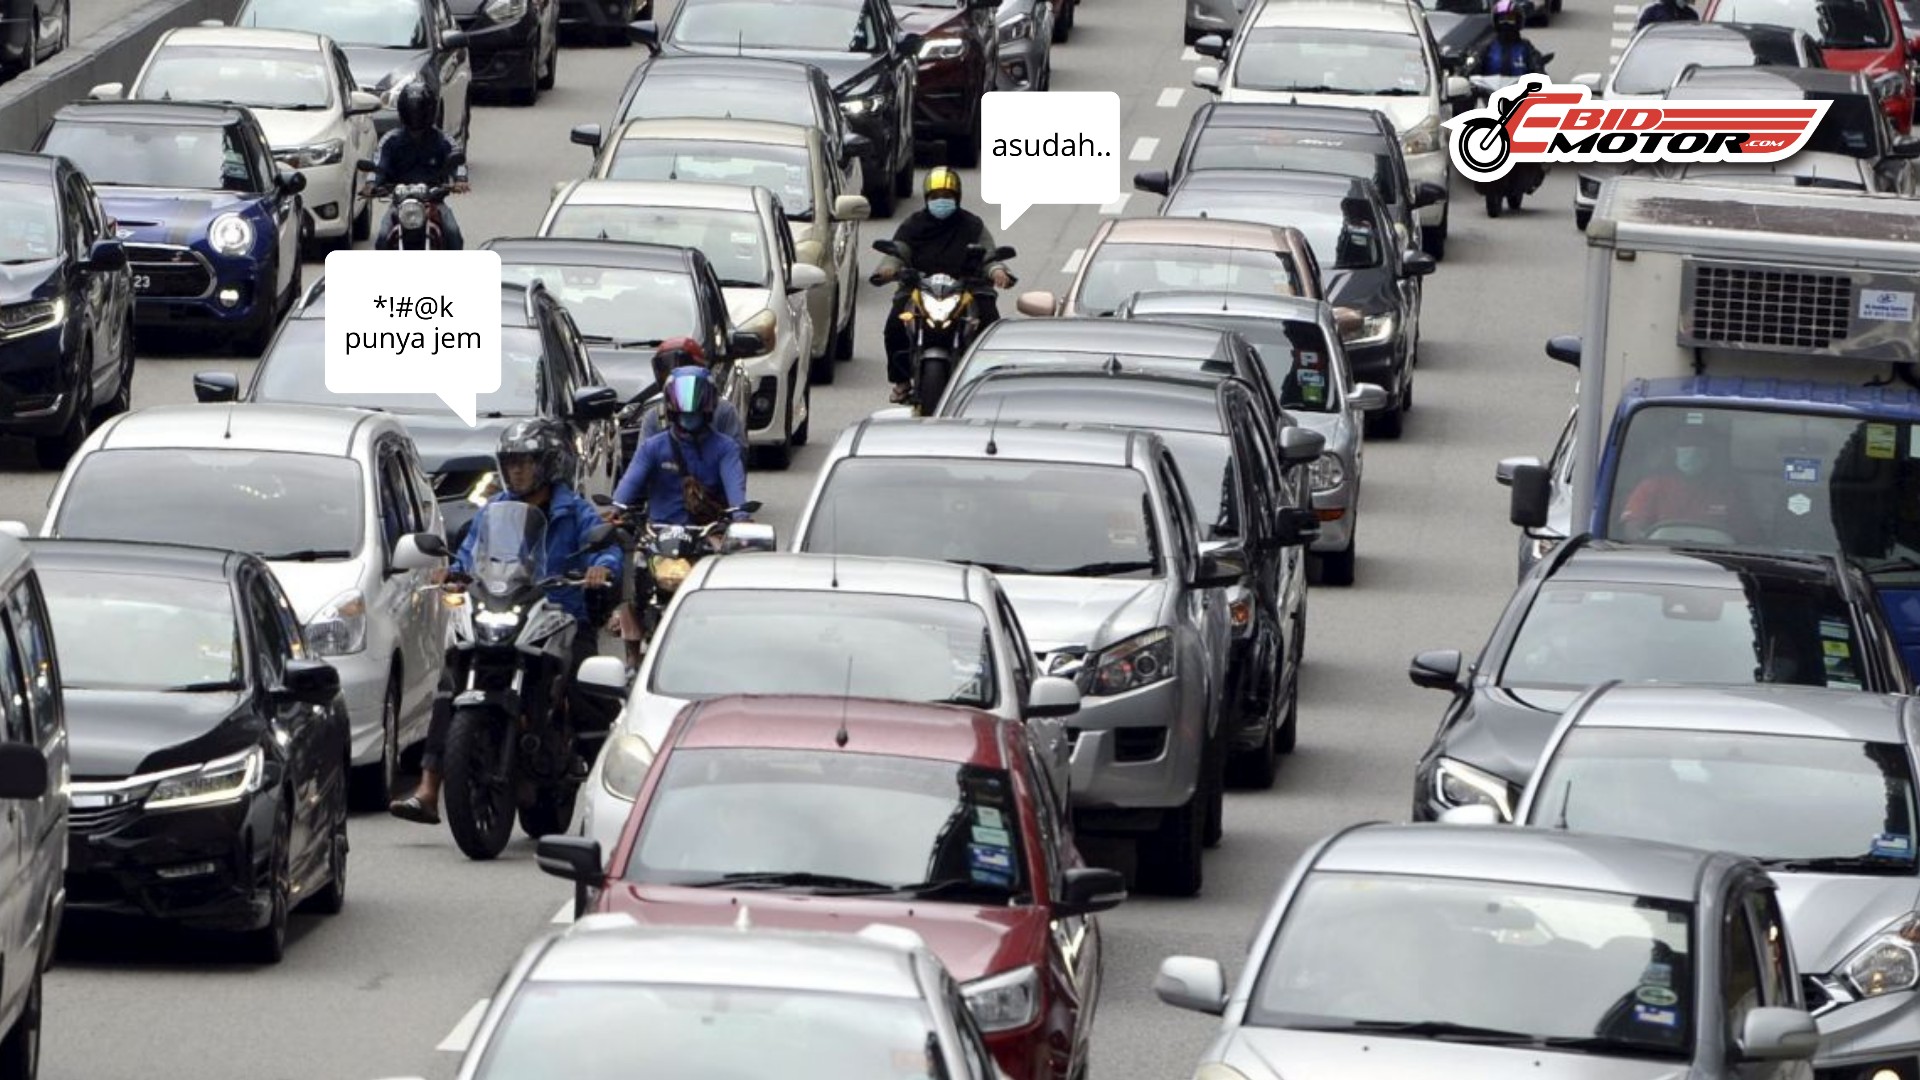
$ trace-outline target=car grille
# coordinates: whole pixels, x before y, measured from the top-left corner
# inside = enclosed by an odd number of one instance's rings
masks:
[[[200,299],[211,293],[214,282],[214,272],[204,256],[187,248],[171,245],[132,244],[126,246],[137,297],[185,299]]]
[[[141,805],[138,799],[121,794],[105,796],[75,796],[69,811],[69,831],[74,834],[92,835],[110,832],[138,815]]]

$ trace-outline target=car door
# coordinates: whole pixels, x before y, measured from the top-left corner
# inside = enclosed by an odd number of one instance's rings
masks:
[[[775,261],[779,268],[779,286],[784,293],[791,284],[797,259],[790,231],[786,226],[784,209],[777,196],[771,196],[771,212],[767,217],[772,226],[767,230],[773,241]],[[804,378],[807,359],[812,356],[816,330],[811,321],[811,310],[806,291],[787,292],[785,301],[799,336],[800,347],[798,352],[802,370],[800,377]],[[794,397],[796,405],[805,397],[796,391]]]
[[[573,400],[575,394],[588,387],[608,385],[594,368],[590,354],[571,316],[562,309],[556,311],[555,327],[570,385],[560,404],[576,433],[580,457],[580,468],[576,490],[585,495],[611,494],[618,479],[619,442],[615,423],[605,419],[588,420],[575,415]]]
[[[1722,910],[1720,973],[1725,1037],[1732,1074],[1738,1080],[1801,1080],[1812,1075],[1805,1061],[1733,1061],[1732,1048],[1736,1046],[1748,1012],[1757,1007],[1805,1008],[1790,952],[1790,939],[1771,886],[1757,875],[1739,875],[1730,883]]]
[[[445,36],[458,31],[458,24],[446,0],[427,0],[434,28],[436,48],[434,61],[438,69],[445,120],[442,127],[451,132],[457,131],[463,141],[470,131],[470,100],[472,73],[470,50],[465,44],[458,48],[446,48]]]
[[[828,223],[830,249],[829,272],[837,283],[838,310],[834,312],[836,320],[844,312],[851,312],[859,288],[857,256],[859,222],[834,219],[831,212],[841,194],[858,193],[844,186],[842,170],[833,167],[826,159],[830,152],[823,139],[818,151],[820,157],[815,171],[824,181],[824,199],[816,209],[816,219]],[[831,327],[817,328],[819,332],[831,334],[838,328],[837,324]]]
[[[435,591],[428,588],[430,571],[410,571],[409,602],[401,628],[403,675],[401,723],[417,718],[423,731],[430,712],[432,695],[436,691],[443,667],[449,610]],[[417,447],[410,440],[400,443],[399,456],[417,521],[421,523],[421,531],[443,534],[444,525],[432,483],[418,457]],[[402,745],[411,741],[411,730],[402,730]]]
[[[97,310],[96,330],[103,334],[105,343],[101,350],[108,357],[120,356],[124,350],[131,353],[134,344],[126,340],[131,330],[130,312],[133,299],[130,273],[94,274],[103,280],[105,287],[101,295],[106,306]],[[83,210],[85,231],[95,239],[114,239],[116,223],[107,215],[98,199],[96,190],[83,174],[76,171],[72,174],[76,193],[84,202]]]
[[[406,680],[417,680],[424,665],[424,650],[434,642],[426,639],[427,631],[420,616],[423,588],[429,584],[426,571],[396,569],[391,560],[401,537],[431,530],[431,519],[422,516],[417,495],[410,482],[406,440],[394,433],[378,437],[374,449],[375,499],[382,532],[382,550],[372,581],[368,609],[387,629],[400,655],[403,684],[401,690],[403,712],[406,704]]]
[[[35,809],[26,800],[8,800],[0,804],[0,872],[6,875],[0,881],[0,1016],[10,1015],[29,983],[37,917],[32,896],[36,881],[35,863],[38,855],[30,838]],[[34,742],[28,687],[30,668],[4,613],[0,616],[0,684],[0,740],[25,745]]]
[[[55,898],[61,890],[68,856],[64,824],[67,816],[68,744],[60,679],[51,624],[36,577],[31,572],[19,578],[7,592],[5,618],[12,663],[23,692],[25,710],[9,710],[6,739],[33,744],[48,758],[49,790],[38,799],[6,801],[8,821],[18,827],[21,917],[23,929],[22,975],[31,976],[31,960],[52,944],[45,941]]]
[[[285,750],[288,786],[292,794],[289,860],[298,875],[318,839],[326,835],[323,816],[330,809],[322,797],[316,759],[317,742],[325,730],[328,709],[300,702],[276,692],[283,685],[287,662],[305,655],[304,642],[288,633],[293,610],[276,582],[267,574],[251,568],[242,571],[247,634],[251,641],[258,684],[266,691],[260,698],[267,711],[274,741]]]
[[[1098,999],[1101,943],[1097,922],[1091,915],[1055,915],[1049,923],[1048,946],[1051,955],[1047,970],[1057,1006],[1070,1012],[1075,1053],[1084,1061],[1090,1044],[1092,1010]],[[1049,906],[1063,895],[1066,870],[1084,866],[1071,837],[1068,815],[1063,811],[1065,793],[1056,789],[1042,763],[1038,747],[1029,738],[1022,763],[1027,785],[1034,793],[1031,804],[1046,877],[1045,890]]]
[[[337,92],[349,149],[354,155],[347,162],[376,157],[378,134],[373,114],[353,115],[347,111],[358,88],[343,50],[335,43],[329,41],[328,48],[336,74]]]
[[[1019,696],[1013,704],[1017,715],[1024,715],[1024,707],[1030,696],[1033,683],[1041,674],[1038,668],[1039,658],[1026,638],[1014,607],[995,582],[992,586],[991,614],[1000,624],[1011,656],[1006,660],[1011,666],[1013,692]],[[1022,719],[1036,746],[1041,747],[1053,787],[1063,793],[1070,789],[1070,764],[1072,745],[1066,717],[1033,717]]]
[[[1224,671],[1230,652],[1230,629],[1223,589],[1202,589],[1188,585],[1198,567],[1198,528],[1191,498],[1169,453],[1163,448],[1152,463],[1163,498],[1169,537],[1161,544],[1168,560],[1167,574],[1176,611],[1172,613],[1175,626],[1184,625],[1194,636],[1193,643],[1197,651],[1180,657],[1180,661],[1206,672],[1209,701],[1214,699],[1225,682]]]
[[[81,185],[82,181],[78,172],[61,169],[57,182],[62,214],[62,242],[77,263],[87,258],[94,242],[102,237],[88,211],[89,204]],[[115,310],[110,303],[112,294],[111,275],[82,267],[75,278],[76,288],[86,313],[84,317],[98,329],[108,323],[107,314]],[[93,402],[102,402],[102,379],[111,372],[120,355],[118,348],[105,348],[106,343],[96,341],[90,357],[92,368],[80,375],[94,384]],[[105,327],[112,336],[108,342],[118,338],[122,329],[118,324]]]
[[[249,115],[249,122],[227,130],[226,138],[242,144],[231,148],[252,163],[256,175],[261,176],[262,190],[268,193],[277,232],[277,277],[274,284],[276,290],[285,288],[299,271],[301,264],[300,240],[304,222],[303,195],[282,190],[277,182],[280,173],[287,170],[272,157],[269,144],[257,121]]]

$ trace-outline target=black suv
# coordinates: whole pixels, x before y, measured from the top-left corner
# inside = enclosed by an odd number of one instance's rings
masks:
[[[559,15],[562,0],[449,0],[460,31],[466,35],[473,89],[506,93],[516,105],[534,105],[541,91],[554,88],[559,56]]]
[[[1423,652],[1412,661],[1410,676],[1415,685],[1449,691],[1454,697],[1416,771],[1412,817],[1430,821],[1451,807],[1478,803],[1493,806],[1507,821],[1564,709],[1590,686],[1610,680],[1688,684],[1789,684],[1882,693],[1912,694],[1911,680],[1869,582],[1857,568],[1834,557],[1721,548],[1624,544],[1581,536],[1563,543],[1521,582],[1478,660],[1467,669],[1458,650]]]

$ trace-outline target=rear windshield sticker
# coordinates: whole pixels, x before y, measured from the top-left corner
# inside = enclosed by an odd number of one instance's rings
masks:
[[[1828,639],[1822,641],[1823,652],[1825,656],[1837,658],[1849,658],[1851,654],[1848,642]]]
[[[1834,638],[1844,640],[1850,639],[1851,635],[1850,626],[1844,621],[1825,619],[1819,621],[1820,636],[1824,638]]]
[[[1797,516],[1803,516],[1810,512],[1812,505],[1811,499],[1803,494],[1796,494],[1787,499],[1787,508],[1789,512]]]
[[[978,844],[970,844],[968,849],[969,857],[969,867],[976,877],[983,873],[1006,875],[1011,874],[1012,866],[1010,851],[1003,847],[994,847]]]
[[[1671,965],[1663,963],[1649,963],[1641,975],[1640,984],[1644,987],[1671,987],[1672,970]]]
[[[990,777],[970,776],[963,781],[964,789],[976,805],[1005,808],[1007,800],[1003,784],[998,779]]]
[[[1829,685],[1833,685],[1836,680],[1853,680],[1856,676],[1850,658],[1827,656],[1822,658],[1824,670]]]
[[[981,826],[996,829],[1004,828],[1004,823],[1001,812],[995,808],[977,805],[974,809],[974,820]]]
[[[1005,849],[1011,846],[1010,834],[1004,829],[980,827],[976,826],[971,831],[972,840],[976,844],[983,846]]]
[[[1897,834],[1881,834],[1873,839],[1870,848],[1870,854],[1875,856],[1912,857],[1912,842],[1909,837]]]
[[[1785,480],[1790,483],[1815,484],[1819,483],[1819,470],[1820,462],[1818,458],[1790,457],[1785,459]]]
[[[1635,999],[1642,1004],[1658,1007],[1670,1007],[1676,1004],[1678,1000],[1678,995],[1670,989],[1664,986],[1655,986],[1643,985],[1635,990]]]
[[[1868,458],[1889,460],[1895,458],[1897,443],[1897,430],[1893,424],[1870,423],[1866,425],[1866,440],[1865,453]]]
[[[1858,314],[1861,319],[1911,323],[1914,319],[1914,293],[1901,291],[1868,290],[1861,293]]]
[[[1678,1012],[1671,1008],[1658,1008],[1644,1004],[1636,1004],[1634,1011],[1634,1019],[1639,1022],[1655,1026],[1674,1028],[1678,1026]]]

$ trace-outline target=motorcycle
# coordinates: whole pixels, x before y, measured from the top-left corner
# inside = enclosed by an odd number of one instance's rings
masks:
[[[386,250],[445,250],[438,208],[452,192],[451,185],[399,184],[373,190],[374,198],[390,198],[394,209],[394,225],[384,237],[376,237],[376,248]],[[459,169],[465,162],[464,152],[456,151],[449,157],[447,166],[450,173]],[[356,163],[361,172],[373,173],[377,167],[372,160],[361,160]]]
[[[708,556],[750,551],[774,551],[777,543],[772,525],[731,521],[733,513],[755,514],[763,504],[750,500],[730,510],[722,520],[701,527],[634,520],[638,508],[617,504],[604,495],[596,495],[593,502],[614,511],[624,537],[629,526],[638,529],[632,540],[634,582],[650,582],[646,595],[633,598],[639,621],[620,619],[620,632],[631,656],[637,656],[651,641],[668,605],[696,562]]]
[[[965,279],[944,273],[925,275],[912,269],[911,249],[905,244],[885,239],[872,242],[872,249],[905,263],[894,280],[909,293],[906,308],[898,317],[910,326],[912,399],[914,416],[931,416],[945,390],[955,364],[979,330],[975,293],[982,288],[992,290],[995,286],[984,276],[983,267],[1016,257],[1016,250],[1002,245],[990,252],[980,245],[968,245]],[[870,283],[884,284],[876,275]]]
[[[1526,196],[1535,193],[1544,182],[1546,171],[1544,166],[1535,162],[1516,162],[1500,179],[1491,181],[1474,181],[1474,185],[1484,199],[1487,214],[1491,218],[1498,218],[1504,209],[1519,210]],[[1494,93],[1519,81],[1524,77],[1475,75],[1469,79],[1475,91],[1476,106],[1485,108]],[[1542,54],[1542,67],[1553,59],[1554,53]]]

